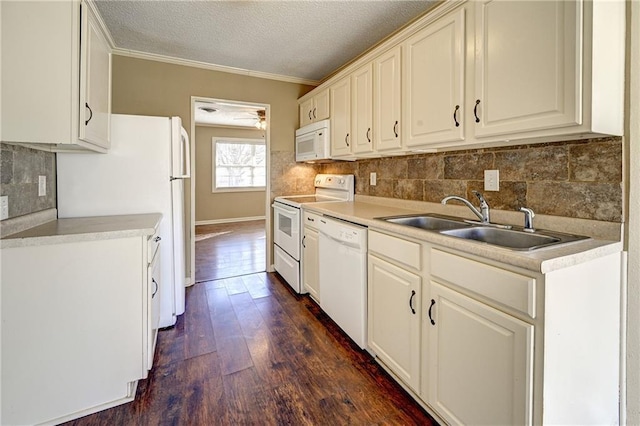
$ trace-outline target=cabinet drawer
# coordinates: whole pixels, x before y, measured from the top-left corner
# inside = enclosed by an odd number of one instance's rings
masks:
[[[502,305],[514,309],[535,319],[535,296],[536,278],[522,275],[435,249],[432,249],[430,259],[430,274],[435,277],[488,298]]]
[[[318,214],[306,211],[304,211],[303,216],[303,226],[312,227],[310,228],[317,229],[320,218],[323,216]]]
[[[417,243],[377,232],[375,231],[369,231],[369,243],[368,247],[370,252],[377,253],[382,255],[401,264],[406,265],[417,270],[421,270],[421,245]]]
[[[156,233],[148,239],[148,258],[147,260],[148,264],[151,264],[158,250],[161,239],[161,237]]]

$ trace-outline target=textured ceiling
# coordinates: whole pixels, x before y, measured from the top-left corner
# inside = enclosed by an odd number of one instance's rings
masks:
[[[368,1],[356,0],[338,1],[224,1],[96,0],[96,5],[113,38],[116,48],[166,56],[308,80],[319,81],[434,5],[435,1],[416,1],[394,0]]]

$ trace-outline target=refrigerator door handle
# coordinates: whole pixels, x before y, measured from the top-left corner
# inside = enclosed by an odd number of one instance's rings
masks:
[[[190,144],[189,136],[185,129],[181,126],[181,138],[184,145],[183,151],[186,156],[186,160],[185,164],[186,168],[182,177],[185,178],[190,178],[191,173]]]
[[[174,173],[178,173],[174,176],[170,176],[170,181],[178,179],[187,179],[191,177],[190,144],[189,137],[185,129],[180,125],[180,121],[176,117],[176,121],[172,120],[173,127],[172,132],[173,137],[172,144],[173,167],[172,168]]]

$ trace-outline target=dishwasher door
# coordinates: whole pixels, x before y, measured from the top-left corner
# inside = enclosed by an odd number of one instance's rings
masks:
[[[324,216],[318,224],[319,238],[319,260],[320,306],[360,348],[365,349],[367,338],[366,332],[367,328],[366,320],[367,316],[367,267],[366,263],[367,243],[367,228],[341,221],[331,219]]]

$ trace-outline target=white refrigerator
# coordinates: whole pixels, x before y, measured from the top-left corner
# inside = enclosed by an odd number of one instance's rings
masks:
[[[111,147],[107,154],[86,153],[82,154],[57,153],[57,184],[58,216],[62,218],[127,214],[162,213],[159,233],[161,240],[160,328],[173,325],[185,309],[185,248],[184,179],[190,178],[189,140],[179,118],[120,115],[113,114],[111,118]]]

